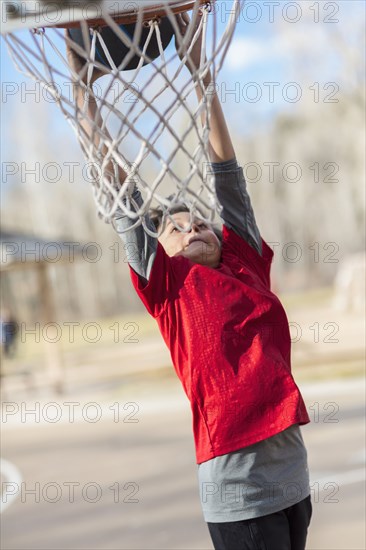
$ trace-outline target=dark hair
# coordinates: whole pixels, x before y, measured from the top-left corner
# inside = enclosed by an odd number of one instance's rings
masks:
[[[154,208],[150,210],[150,218],[153,223],[157,232],[160,229],[164,219],[167,212],[171,216],[178,213],[185,212],[189,213],[192,211],[187,204],[182,202],[176,204],[172,207],[165,210],[161,207]],[[210,224],[215,234],[221,242],[222,240],[222,232],[220,228],[215,224]],[[199,216],[205,219],[204,214],[198,208],[196,210]],[[173,197],[168,197],[169,201]]]

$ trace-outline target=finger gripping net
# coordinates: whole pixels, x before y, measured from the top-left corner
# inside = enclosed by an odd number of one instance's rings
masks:
[[[213,179],[210,175],[209,141],[211,108],[216,86],[216,81],[233,35],[240,7],[240,0],[233,0],[224,25],[219,3],[196,0],[189,17],[175,14],[169,3],[164,4],[165,15],[145,21],[143,8],[138,9],[133,27],[119,24],[108,12],[103,13],[104,24],[92,27],[85,20],[80,23],[76,35],[57,28],[50,28],[16,32],[4,36],[17,70],[41,83],[47,93],[54,99],[75,132],[88,164],[93,192],[99,216],[109,223],[120,210],[132,220],[131,228],[143,223],[145,214],[153,207],[160,206],[167,211],[178,202],[186,202],[192,211],[196,208],[207,211],[207,220],[211,222],[218,208]],[[136,204],[132,195],[136,187],[141,191],[142,203]]]

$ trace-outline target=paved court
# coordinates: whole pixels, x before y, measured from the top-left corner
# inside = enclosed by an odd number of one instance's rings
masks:
[[[169,379],[140,387],[126,386],[105,387],[103,391],[73,394],[61,398],[46,397],[4,405],[2,410],[8,413],[2,432],[2,456],[7,462],[2,473],[3,505],[9,503],[2,516],[1,546],[3,550],[54,549],[64,550],[95,549],[141,550],[212,549],[212,545],[200,510],[189,405],[177,381]],[[314,515],[308,543],[308,550],[360,550],[366,548],[363,523],[365,514],[364,471],[364,414],[363,407],[364,385],[361,379],[346,381],[301,385],[313,423],[302,430],[308,447],[312,481]]]

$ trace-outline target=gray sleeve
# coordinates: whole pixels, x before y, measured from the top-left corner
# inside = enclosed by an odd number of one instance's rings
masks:
[[[128,231],[126,229],[133,226],[135,222],[128,217],[121,209],[117,209],[114,219],[113,225],[117,233],[123,242],[126,253],[128,263],[138,275],[148,281],[156,254],[157,250],[157,239],[147,234],[142,224],[137,227]],[[143,201],[139,190],[135,188],[131,196],[130,205],[135,211],[141,206]],[[155,228],[149,217],[145,215],[145,225],[154,232]]]
[[[262,239],[255,218],[242,169],[235,159],[221,163],[210,163],[211,172],[215,178],[215,185],[218,200],[222,208],[220,215],[225,225],[234,231],[245,240],[262,255]]]

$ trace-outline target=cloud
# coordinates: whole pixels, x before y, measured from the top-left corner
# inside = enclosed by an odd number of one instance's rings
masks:
[[[318,28],[312,29],[312,33],[311,40],[309,40],[309,33],[307,28],[282,27],[277,29],[272,35],[258,38],[249,38],[240,36],[235,37],[228,52],[225,64],[228,70],[236,71],[249,68],[260,63],[264,63],[273,62],[273,60],[282,61],[297,61],[298,57],[305,53],[309,55],[318,56],[320,51],[327,52],[327,35],[323,29]]]
[[[238,37],[233,40],[227,55],[226,65],[229,70],[236,70],[246,68],[259,61],[268,59],[268,44],[266,44],[262,41],[248,38]]]

